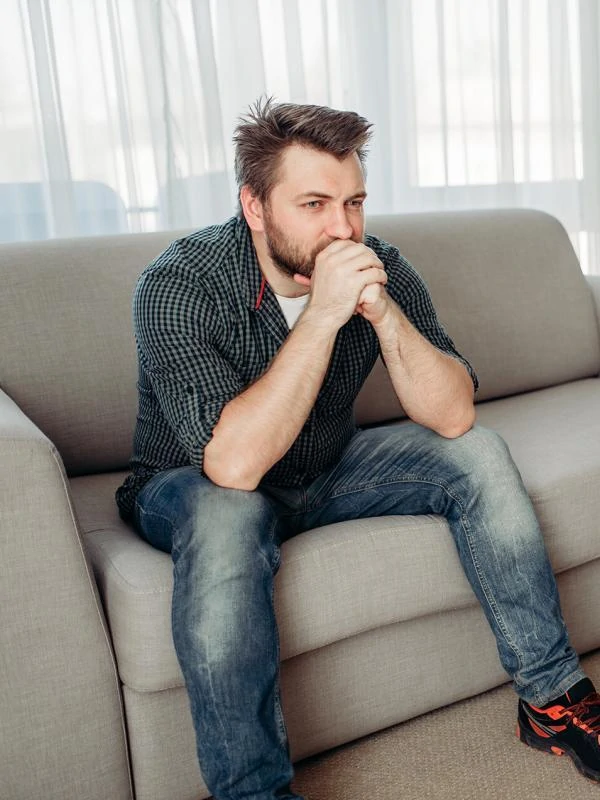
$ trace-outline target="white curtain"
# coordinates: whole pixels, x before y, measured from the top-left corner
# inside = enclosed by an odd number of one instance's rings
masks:
[[[231,137],[236,118],[260,95],[357,110],[376,124],[368,175],[369,213],[506,206],[533,206],[557,215],[570,233],[586,272],[600,272],[600,13],[598,0],[195,0],[1,0],[0,21],[3,38],[0,61],[0,240],[193,227],[224,219],[235,211]]]

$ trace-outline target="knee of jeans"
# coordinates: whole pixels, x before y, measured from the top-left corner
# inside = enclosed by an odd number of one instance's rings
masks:
[[[269,500],[259,492],[246,492],[207,485],[192,498],[188,498],[188,523],[177,533],[173,553],[175,583],[173,599],[173,633],[178,654],[183,666],[189,653],[202,653],[203,660],[214,665],[229,663],[233,657],[238,663],[242,657],[241,651],[253,650],[249,644],[255,631],[267,623],[266,617],[272,600],[273,577],[279,565],[279,549],[274,534],[277,518]]]
[[[451,453],[451,458],[463,474],[465,479],[473,486],[481,487],[487,484],[494,486],[510,486],[514,489],[522,487],[521,477],[510,453],[508,446],[499,434],[491,429],[477,425],[460,437],[446,441]]]
[[[504,542],[509,546],[508,552],[512,557],[518,548],[525,548],[531,553],[538,553],[543,546],[539,525],[532,504],[517,467],[504,440],[493,430],[477,426],[463,436],[450,441],[460,467],[457,479],[452,487],[454,496],[458,496],[461,513],[470,515],[472,530],[493,531],[497,548]]]
[[[278,563],[279,552],[274,536],[277,519],[272,503],[259,491],[250,492],[225,488],[206,482],[186,498],[186,522],[176,534],[173,551],[175,561],[179,560],[184,553],[189,560],[198,559],[204,570],[226,576],[235,570],[250,569],[263,563],[273,569]]]

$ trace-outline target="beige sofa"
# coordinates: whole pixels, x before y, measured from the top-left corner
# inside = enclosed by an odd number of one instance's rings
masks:
[[[125,800],[198,800],[207,796],[196,762],[191,718],[170,634],[171,563],[168,556],[149,547],[118,518],[112,494],[127,470],[136,411],[136,361],[130,319],[130,297],[138,273],[174,236],[168,233],[1,246],[0,255],[0,796],[4,800]],[[600,278],[585,280],[564,229],[552,217],[534,211],[505,211],[394,216],[370,219],[368,230],[398,245],[427,280],[442,320],[480,376],[478,420],[503,434],[521,470],[542,525],[575,646],[582,652],[600,647],[600,337],[597,320]],[[283,697],[294,759],[299,759],[505,682],[489,628],[462,572],[444,519],[429,516],[379,518],[329,526],[302,535],[286,543],[277,584],[277,611],[281,630]],[[379,364],[357,402],[357,417],[364,425],[398,417],[401,413]]]

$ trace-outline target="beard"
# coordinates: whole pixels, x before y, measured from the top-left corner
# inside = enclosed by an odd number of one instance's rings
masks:
[[[280,227],[274,221],[270,212],[265,212],[264,219],[264,235],[270,258],[283,274],[293,279],[294,273],[310,278],[313,272],[317,255],[334,240],[316,246],[308,252],[286,235]]]

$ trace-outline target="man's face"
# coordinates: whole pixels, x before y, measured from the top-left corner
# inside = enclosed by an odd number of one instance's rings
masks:
[[[272,261],[289,278],[298,273],[310,278],[318,253],[337,238],[362,242],[364,234],[364,221],[363,204],[366,194],[362,170],[357,155],[353,154],[340,161],[335,156],[300,145],[291,145],[284,152],[280,164],[279,179],[263,209],[263,234]]]

